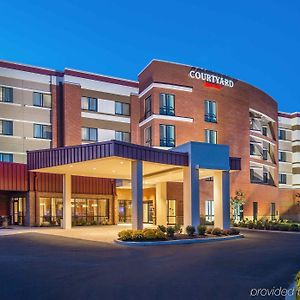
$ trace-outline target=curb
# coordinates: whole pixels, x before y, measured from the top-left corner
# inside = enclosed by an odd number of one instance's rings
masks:
[[[218,242],[223,241],[244,238],[244,234],[238,234],[240,235],[230,236],[226,236],[214,238],[204,238],[186,239],[178,240],[160,241],[156,241],[150,242],[152,241],[146,242],[129,242],[117,240],[114,240],[114,243],[121,245],[128,246],[151,246],[172,245],[192,244],[201,243]]]
[[[279,233],[296,234],[300,234],[300,231],[296,232],[298,231],[286,231],[274,230],[258,229],[251,229],[243,227],[235,227],[243,231],[244,230],[251,232],[251,231],[258,232],[262,232]]]

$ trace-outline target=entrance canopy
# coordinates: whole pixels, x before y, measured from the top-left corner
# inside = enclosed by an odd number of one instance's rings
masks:
[[[113,140],[105,142],[66,147],[32,151],[28,151],[28,169],[31,171],[60,174],[68,174],[82,176],[109,178],[131,180],[132,176],[131,171],[131,165],[132,161],[143,161],[143,180],[145,184],[153,184],[164,181],[183,181],[183,168],[188,166],[191,160],[189,151],[184,147],[175,148],[174,151],[152,148]],[[198,166],[199,170],[199,179],[204,178],[211,177],[216,169],[224,169],[224,167],[219,168],[213,164],[213,168]],[[240,170],[240,158],[227,158],[226,165],[232,170]],[[195,143],[203,146],[196,151],[201,157],[201,148],[205,152],[204,143]],[[205,161],[215,160],[213,157],[207,157],[207,153],[202,153]],[[217,147],[222,145],[213,145],[213,148]],[[218,153],[216,157],[220,156]]]

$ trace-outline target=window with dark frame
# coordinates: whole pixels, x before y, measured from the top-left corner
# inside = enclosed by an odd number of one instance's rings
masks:
[[[160,115],[167,115],[174,116],[175,114],[175,95],[171,94],[161,93],[160,96]]]
[[[81,100],[81,109],[84,110],[92,111],[97,112],[98,110],[98,100],[97,98],[87,97],[82,97]]]
[[[250,155],[255,155],[255,145],[251,143],[250,146]]]
[[[115,134],[115,138],[116,140],[130,143],[130,133],[128,132],[116,131]]]
[[[263,160],[268,160],[268,150],[267,149],[263,149],[263,151],[262,156]]]
[[[82,133],[82,140],[85,141],[91,141],[96,142],[98,139],[98,132],[97,128],[83,127],[81,131]]]
[[[130,114],[130,105],[127,103],[119,102],[115,102],[115,114],[118,115],[122,115],[129,116]]]
[[[266,138],[268,134],[268,130],[267,126],[263,126],[262,129],[262,135],[266,136]]]
[[[146,98],[145,101],[145,119],[151,116],[152,114],[152,101],[151,96],[150,96]]]
[[[269,182],[269,173],[267,172],[263,172],[263,183],[268,184]]]
[[[175,126],[173,125],[167,125],[161,124],[160,127],[160,146],[163,147],[175,147]]]
[[[280,173],[279,176],[279,184],[287,184],[287,175],[282,173]]]
[[[0,102],[12,103],[13,101],[13,88],[7,87],[1,87],[0,90]]]
[[[217,115],[216,102],[214,101],[209,100],[205,100],[205,121],[208,122],[216,123],[217,121]]]
[[[0,153],[0,162],[13,162],[13,154],[9,153]]]
[[[0,135],[8,135],[12,136],[13,134],[13,121],[1,120],[0,121]]]
[[[147,146],[151,147],[152,145],[152,127],[150,126],[146,128],[145,127],[144,136],[144,142],[145,146]]]
[[[275,220],[276,216],[276,204],[275,203],[271,203],[270,208],[270,212],[271,220]]]
[[[206,143],[217,144],[217,131],[213,130],[205,129],[205,141]]]
[[[279,141],[280,140],[286,140],[286,131],[282,129],[279,129],[278,134]]]
[[[52,139],[52,129],[50,125],[36,124],[34,124],[33,129],[34,131],[33,136],[34,138],[47,139]]]
[[[278,160],[281,162],[286,162],[287,158],[286,156],[286,152],[280,151],[279,150],[278,156]]]

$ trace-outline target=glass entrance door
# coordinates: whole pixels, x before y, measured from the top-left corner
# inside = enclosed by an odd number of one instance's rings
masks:
[[[168,209],[167,212],[167,224],[170,225],[175,225],[176,223],[176,200],[167,200]]]
[[[11,199],[12,205],[12,224],[17,225],[24,225],[25,209],[25,198],[21,197],[15,197]]]
[[[119,200],[119,223],[131,223],[132,209],[132,201],[130,200]]]
[[[152,224],[153,222],[153,201],[146,201],[144,202],[143,203],[143,223],[147,223]]]

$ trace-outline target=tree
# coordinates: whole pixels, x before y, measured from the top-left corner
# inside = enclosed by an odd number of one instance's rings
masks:
[[[242,207],[245,203],[245,193],[241,190],[237,190],[234,197],[231,197],[230,200],[231,205],[233,214],[233,223],[236,223],[240,221],[240,212]]]

